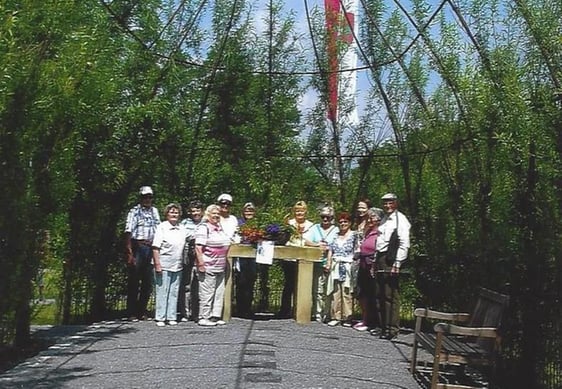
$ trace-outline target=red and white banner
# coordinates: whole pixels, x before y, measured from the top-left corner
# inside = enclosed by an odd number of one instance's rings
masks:
[[[354,36],[358,36],[357,16],[357,6],[358,0],[324,0],[327,37],[328,72],[328,108],[327,117],[333,123],[337,123],[339,119],[345,121],[344,125],[352,125],[357,124],[358,120],[355,105],[356,81],[357,74],[355,70],[357,63],[356,42]],[[346,110],[345,117],[338,117],[339,100],[351,102],[352,108]]]

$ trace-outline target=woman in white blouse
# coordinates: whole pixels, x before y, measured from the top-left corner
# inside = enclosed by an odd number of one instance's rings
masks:
[[[156,306],[155,313],[155,318],[157,326],[164,326],[166,322],[170,325],[177,325],[177,303],[179,286],[181,278],[182,264],[182,255],[188,231],[185,227],[179,224],[181,213],[181,206],[175,203],[171,203],[166,206],[164,212],[165,221],[159,224],[156,229],[152,245],[155,277]]]

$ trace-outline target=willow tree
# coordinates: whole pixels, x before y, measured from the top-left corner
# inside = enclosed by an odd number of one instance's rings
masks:
[[[30,165],[33,155],[29,145],[35,146],[35,138],[29,127],[28,112],[38,92],[37,80],[39,76],[41,64],[47,54],[48,44],[39,44],[32,20],[21,20],[18,13],[23,9],[38,17],[31,8],[24,5],[20,8],[16,2],[4,2],[0,7],[2,14],[2,23],[0,33],[0,49],[4,54],[0,60],[0,67],[4,75],[0,83],[0,158],[3,167],[0,181],[5,187],[1,196],[5,206],[0,223],[0,240],[2,248],[0,256],[0,263],[3,268],[12,270],[2,274],[0,285],[0,318],[2,322],[8,323],[2,343],[12,342],[14,335],[16,344],[24,344],[29,332],[29,302],[31,298],[31,282],[38,265],[38,259],[34,252],[37,235],[39,231],[40,216],[37,212],[36,190],[33,180],[33,169]]]
[[[282,13],[280,2],[270,2],[262,20],[254,20],[242,3],[229,1],[217,4],[214,10],[214,22],[212,29],[213,42],[204,66],[213,72],[205,81],[205,98],[200,109],[205,112],[205,118],[198,129],[197,150],[192,178],[203,197],[211,201],[222,191],[230,191],[237,196],[245,196],[239,201],[252,200],[265,207],[280,206],[293,201],[291,193],[300,189],[295,183],[300,173],[295,174],[290,156],[297,151],[296,138],[299,132],[299,116],[297,104],[301,89],[298,76],[291,74],[299,68],[301,52],[294,31],[294,15]],[[256,24],[264,26],[258,31]]]
[[[550,337],[559,322],[559,311],[551,312],[540,309],[559,298],[559,250],[559,208],[557,183],[559,178],[558,129],[560,106],[558,95],[559,57],[557,33],[561,22],[549,15],[558,15],[559,6],[545,2],[458,1],[435,5],[419,0],[407,11],[399,1],[394,3],[408,23],[394,22],[401,30],[386,29],[385,36],[413,39],[412,47],[421,58],[422,74],[432,74],[432,87],[427,90],[427,106],[413,111],[414,101],[404,97],[417,95],[415,86],[404,83],[408,75],[394,63],[377,68],[375,88],[392,125],[399,124],[404,135],[401,139],[410,157],[409,171],[415,165],[423,180],[423,185],[418,185],[419,233],[413,241],[420,240],[431,260],[418,267],[430,304],[459,306],[470,297],[461,293],[442,298],[430,292],[435,286],[468,291],[476,283],[498,289],[512,284],[513,311],[509,313],[506,359],[513,369],[503,376],[506,381],[536,385],[542,375],[541,364],[550,363],[554,353],[545,352],[550,347],[537,333]],[[383,13],[382,2],[366,1],[375,16],[380,11],[381,19],[372,28],[389,27],[396,12]],[[374,60],[384,58],[383,46],[369,33],[367,39]],[[396,112],[417,112],[416,115],[397,116]],[[540,317],[547,318],[551,323],[540,322]],[[392,179],[392,173],[378,176]],[[403,32],[406,25],[412,32]]]

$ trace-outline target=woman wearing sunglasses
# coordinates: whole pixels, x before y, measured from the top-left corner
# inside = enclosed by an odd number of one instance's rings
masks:
[[[354,254],[358,243],[358,236],[356,232],[351,230],[351,215],[347,212],[340,212],[337,217],[339,230],[334,240],[330,243],[327,258],[327,267],[329,270],[326,293],[331,307],[331,319],[328,323],[329,326],[335,326],[341,323],[345,326],[351,326],[352,308],[352,287],[351,272]]]

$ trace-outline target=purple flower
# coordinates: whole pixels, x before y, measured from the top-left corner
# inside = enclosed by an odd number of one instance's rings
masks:
[[[281,227],[277,224],[270,224],[268,225],[267,225],[265,230],[267,234],[272,235],[279,234],[281,231]]]

